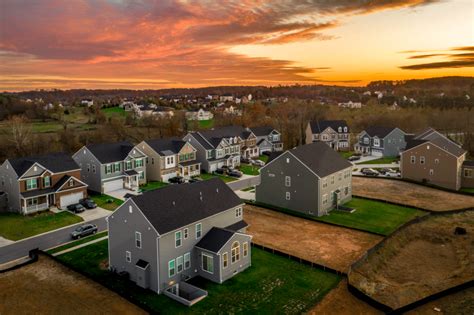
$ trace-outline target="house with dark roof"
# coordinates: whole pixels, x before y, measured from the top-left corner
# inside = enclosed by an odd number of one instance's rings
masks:
[[[402,178],[421,182],[459,191],[463,184],[470,185],[470,181],[462,177],[473,175],[468,171],[463,175],[463,169],[469,169],[470,162],[466,162],[466,156],[467,152],[458,144],[432,128],[429,128],[414,136],[408,136],[406,148],[401,154],[400,166]]]
[[[183,139],[191,143],[193,147],[197,149],[197,159],[200,163],[203,170],[210,173],[223,166],[233,167],[240,166],[240,156],[248,158],[259,157],[259,152],[257,142],[257,137],[249,130],[240,126],[227,126],[210,130],[197,132],[189,132]]]
[[[352,164],[342,157],[325,143],[319,141],[309,144],[300,146],[286,151],[273,159],[260,169],[261,183],[256,188],[256,202],[303,213],[308,215],[321,216],[326,214],[333,209],[351,200],[352,192]]]
[[[462,176],[461,183],[461,187],[468,188],[474,188],[474,161],[472,160],[465,160],[462,165],[462,170],[461,172]]]
[[[367,128],[358,135],[358,142],[354,146],[354,150],[358,153],[369,155],[384,157],[394,157],[399,155],[401,151],[405,149],[406,144],[405,137],[407,134],[402,130],[396,127],[372,126]]]
[[[350,150],[350,130],[345,120],[320,120],[316,121],[310,121],[307,126],[306,131],[306,144],[309,144],[318,141],[324,142],[332,148],[337,151],[346,151]]]
[[[146,161],[146,169],[147,179],[151,181],[160,181],[167,182],[172,178],[178,176],[184,177],[186,179],[200,175],[200,165],[201,163],[196,160],[196,150],[190,143],[179,138],[164,138],[162,139],[155,139],[143,141],[137,145],[137,148],[147,156]]]
[[[146,183],[146,168],[145,163],[146,155],[132,144],[126,141],[121,142],[94,144],[84,146],[73,155],[73,158],[82,170],[81,175],[82,181],[88,184],[90,190],[100,193],[107,193],[124,189],[132,191],[138,191],[139,185]]]
[[[46,155],[25,157],[12,159],[7,159],[0,167],[0,191],[4,191],[8,200],[7,210],[24,214],[29,214],[40,211],[47,210],[51,207],[55,207],[63,209],[71,204],[78,203],[80,199],[87,197],[87,184],[81,181],[81,170],[77,163],[68,155],[64,153],[55,153]]]
[[[270,126],[262,126],[256,127],[249,128],[255,135],[257,138],[257,145],[259,149],[260,154],[267,152],[279,152],[283,151],[283,143],[281,139],[281,133],[272,127]]]
[[[246,233],[247,224],[243,219],[243,203],[239,198],[222,180],[215,178],[205,181],[180,185],[171,185],[158,190],[150,191],[128,199],[108,217],[109,245],[109,267],[112,271],[128,273],[129,279],[142,288],[149,289],[159,294],[163,293],[168,296],[189,306],[207,293],[193,296],[192,292],[200,292],[198,288],[194,288],[186,281],[194,277],[199,276],[220,284],[251,266],[251,236]]]

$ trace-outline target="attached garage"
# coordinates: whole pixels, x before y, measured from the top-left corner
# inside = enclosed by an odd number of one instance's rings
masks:
[[[107,192],[115,191],[121,189],[125,188],[124,187],[123,179],[117,179],[119,180],[108,181],[110,182],[105,182],[103,185],[103,189],[104,193],[109,193]]]
[[[162,181],[167,183],[168,182],[170,181],[168,180],[177,176],[176,172],[170,172],[172,173],[164,174],[162,176]]]
[[[81,190],[81,192],[73,193],[61,196],[60,199],[60,207],[61,209],[65,209],[69,205],[78,203],[80,199],[84,198],[84,194]]]
[[[372,156],[381,157],[383,156],[383,152],[382,150],[378,150],[372,149]]]

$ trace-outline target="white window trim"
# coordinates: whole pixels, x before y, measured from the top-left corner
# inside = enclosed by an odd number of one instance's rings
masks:
[[[189,252],[187,253],[185,253],[183,257],[183,265],[184,270],[186,270],[191,268],[191,257]],[[189,265],[190,266],[186,267],[186,261],[190,262],[189,263]]]
[[[229,264],[229,261],[228,252],[224,252],[222,255],[222,268],[224,269],[228,268]],[[224,262],[228,262],[227,263],[225,266]],[[224,259],[225,256],[228,259]]]
[[[249,249],[248,242],[244,242],[242,245],[242,249],[243,249],[242,253],[244,258],[248,256],[248,253]]]
[[[240,243],[237,241],[233,242],[233,243],[231,247],[231,264],[232,264],[236,263],[240,261]],[[234,250],[234,246],[232,246],[236,243],[239,245],[235,248],[237,249],[237,255],[234,255],[238,258],[234,261],[233,262],[234,254],[233,256]]]
[[[202,223],[197,223],[195,226],[195,235],[196,239],[200,239],[202,236]],[[198,238],[198,225],[200,228],[200,235]]]
[[[170,278],[176,275],[176,263],[175,259],[173,259],[168,262],[168,278]],[[171,272],[171,268],[170,266],[173,261],[174,268],[173,266],[174,271],[172,275]]]
[[[291,177],[289,176],[285,176],[285,186],[287,187],[291,187]]]
[[[136,247],[141,249],[142,247],[142,239],[141,235],[142,236],[140,232],[135,232],[135,243]],[[138,245],[139,242],[139,247]]]
[[[190,229],[186,228],[182,231],[185,232],[183,234],[183,238],[186,239],[188,238],[189,234],[189,230]]]
[[[287,201],[291,200],[291,193],[290,192],[286,192],[285,197],[285,198]]]
[[[183,235],[181,229],[180,231],[176,231],[175,234],[175,248],[181,247],[183,244]],[[178,239],[179,241],[179,245],[177,245]],[[179,234],[179,239],[178,237]]]
[[[183,256],[180,256],[176,258],[176,273],[178,274],[184,271],[184,260]],[[179,265],[181,265],[181,272],[179,269]],[[178,262],[181,261],[181,263]]]
[[[214,274],[214,258],[213,256],[208,254],[202,253],[201,262],[201,269],[205,272],[206,272],[210,274]],[[210,258],[212,261],[212,272],[204,269],[203,267],[203,263],[204,257]]]
[[[126,261],[129,263],[131,263],[131,252],[130,251],[126,251]]]

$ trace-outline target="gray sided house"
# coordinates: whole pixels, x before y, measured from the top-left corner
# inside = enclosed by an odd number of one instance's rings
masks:
[[[90,190],[100,193],[106,193],[118,190],[125,189],[137,191],[140,185],[146,183],[146,167],[145,163],[146,155],[138,149],[128,142],[118,142],[114,143],[107,143],[87,145],[83,147],[73,155],[73,159],[78,163],[82,171],[81,176],[83,181],[88,184]]]
[[[253,127],[249,129],[254,133],[257,138],[257,145],[259,149],[260,154],[266,152],[279,152],[283,151],[283,143],[281,140],[281,133],[272,127],[268,126],[263,126],[259,127]]]
[[[137,148],[147,156],[146,161],[146,169],[147,179],[151,181],[159,181],[168,182],[171,177],[181,176],[187,179],[200,175],[200,165],[201,163],[196,160],[196,150],[190,143],[179,138],[165,138],[163,139],[146,140],[137,145]]]
[[[400,152],[404,150],[406,146],[405,136],[407,135],[405,132],[398,128],[388,127],[375,126],[367,128],[358,135],[358,143],[354,146],[354,150],[359,153],[383,157],[394,157],[400,155]]]
[[[29,214],[40,211],[46,210],[52,207],[65,208],[71,204],[79,202],[80,199],[87,197],[87,184],[81,181],[81,172],[80,168],[72,158],[67,154],[63,153],[53,153],[48,155],[24,157],[20,158],[6,160],[0,167],[0,191],[4,191],[4,203],[7,202],[7,210],[24,214]]]
[[[352,199],[352,181],[351,176],[352,164],[342,157],[338,153],[322,142],[316,142],[311,144],[303,145],[286,151],[271,161],[260,170],[261,182],[256,188],[256,201],[265,204],[320,217],[340,205]]]
[[[190,286],[186,281],[196,276],[200,276],[214,282],[221,283],[249,267],[251,263],[251,237],[245,233],[247,225],[243,219],[243,204],[237,195],[222,181],[218,178],[190,184],[173,185],[132,197],[108,217],[109,243],[109,265],[112,271],[127,272],[131,280],[141,287],[153,290],[159,294],[163,293],[183,303]]]
[[[308,123],[306,130],[306,144],[309,144],[318,141],[324,142],[332,148],[337,151],[346,151],[350,150],[350,130],[345,120],[322,120],[318,121],[312,121]]]

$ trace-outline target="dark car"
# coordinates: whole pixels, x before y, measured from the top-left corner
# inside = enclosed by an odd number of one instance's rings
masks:
[[[181,184],[185,183],[185,182],[184,178],[180,176],[175,176],[177,177],[170,178],[169,181],[170,183],[177,184]]]
[[[83,207],[80,203],[76,203],[78,204],[72,204],[68,206],[67,207],[68,210],[73,212],[75,213],[79,213],[85,211],[84,205]]]
[[[367,176],[377,176],[380,174],[374,170],[373,170],[369,168],[363,168],[361,171],[361,173]]]
[[[383,168],[376,170],[381,174],[385,175],[387,173],[391,171],[391,169],[387,168]]]
[[[189,180],[188,182],[190,183],[193,183],[202,181],[202,179],[198,177],[194,177],[190,179]]]
[[[352,155],[354,156],[351,156],[347,159],[350,161],[356,161],[361,159],[361,157],[356,155]]]
[[[241,172],[237,170],[230,170],[227,174],[232,177],[236,177],[238,178],[242,177],[242,172]]]
[[[72,232],[71,231],[71,236],[73,239],[77,239],[83,237],[94,234],[96,234],[98,230],[97,225],[93,224],[85,224],[78,227]]]
[[[87,209],[93,209],[97,207],[97,204],[92,200],[87,198],[85,199],[80,199],[79,203],[84,207]]]

